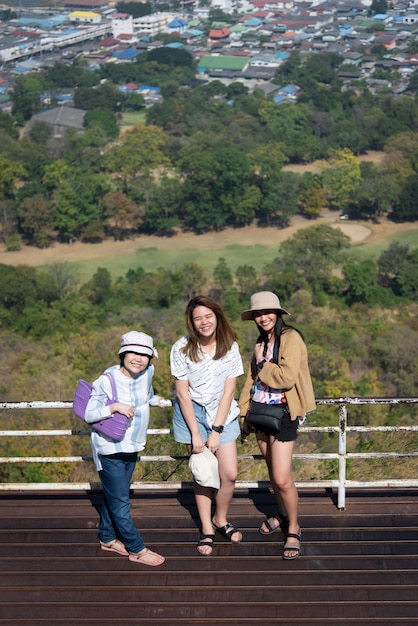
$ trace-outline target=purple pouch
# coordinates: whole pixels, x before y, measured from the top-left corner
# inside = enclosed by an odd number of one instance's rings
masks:
[[[97,422],[90,424],[94,430],[106,436],[115,441],[122,441],[129,423],[129,418],[120,413],[115,413],[109,417]],[[86,409],[92,390],[92,385],[81,378],[78,382],[73,401],[73,410],[76,415],[85,422],[85,415]],[[112,391],[112,398],[105,403],[108,405],[117,402],[116,388],[113,376],[109,371],[104,374],[107,375],[111,383]]]

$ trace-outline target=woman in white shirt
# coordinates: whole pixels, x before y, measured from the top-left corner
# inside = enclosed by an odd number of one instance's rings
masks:
[[[201,524],[201,533],[197,549],[201,555],[208,556],[212,554],[216,531],[233,544],[241,542],[242,534],[227,519],[229,505],[232,498],[238,471],[236,440],[240,433],[240,426],[238,421],[239,409],[234,397],[237,377],[243,374],[243,366],[234,331],[221,308],[214,300],[205,296],[197,296],[188,303],[186,310],[186,322],[188,334],[180,338],[173,346],[171,352],[171,372],[175,378],[176,398],[173,421],[174,438],[178,442],[187,444],[189,454],[201,454],[206,446],[217,456],[221,488],[215,491],[215,513],[211,515],[214,489],[194,482],[194,491]]]

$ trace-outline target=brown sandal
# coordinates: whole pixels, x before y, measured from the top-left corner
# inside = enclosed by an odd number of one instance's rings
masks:
[[[123,556],[128,556],[128,553],[129,554],[124,545],[120,540],[116,539],[115,539],[110,542],[106,543],[100,541],[101,549],[107,551],[111,551]]]
[[[155,552],[154,552],[147,548],[144,548],[141,552],[137,553],[129,553],[129,560],[136,563],[139,563],[150,566],[158,566],[164,563],[165,559],[163,556]]]

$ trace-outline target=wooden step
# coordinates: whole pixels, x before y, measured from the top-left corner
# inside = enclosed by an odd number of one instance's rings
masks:
[[[193,494],[189,491],[133,493],[132,498],[133,517],[147,544],[166,556],[166,562],[158,569],[135,564],[124,557],[102,551],[97,540],[97,526],[101,495],[81,493],[1,493],[0,498],[0,625],[96,626],[104,623],[112,626],[167,624],[268,625],[382,625],[401,626],[418,623],[418,493],[414,489],[347,492],[347,510],[337,511],[333,492],[317,489],[300,493],[300,518],[302,529],[302,555],[293,561],[282,561],[281,554],[284,539],[281,531],[264,537],[257,530],[264,517],[274,513],[274,499],[268,490],[241,490],[236,493],[230,509],[230,520],[242,530],[244,538],[240,545],[232,545],[217,534],[213,557],[201,557],[195,549],[198,538],[197,515]]]

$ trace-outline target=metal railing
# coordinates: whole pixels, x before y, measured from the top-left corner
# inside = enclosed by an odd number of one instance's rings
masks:
[[[338,461],[338,479],[328,480],[296,481],[297,488],[326,487],[338,489],[338,509],[345,509],[346,489],[349,487],[363,488],[372,487],[418,487],[418,479],[395,479],[362,481],[346,479],[347,461],[351,459],[381,459],[418,458],[418,452],[347,452],[347,433],[394,432],[418,432],[418,425],[404,426],[349,426],[347,406],[374,405],[409,405],[418,404],[418,397],[400,398],[320,398],[316,400],[317,405],[338,407],[338,426],[302,426],[298,433],[338,433],[338,451],[334,453],[294,453],[294,459],[306,459]],[[0,491],[10,490],[90,490],[100,488],[100,482],[66,483],[52,483],[0,483]],[[45,430],[0,430],[0,437],[31,437],[89,435],[90,429],[71,429]],[[0,457],[0,464],[15,463],[76,463],[84,461],[91,461],[92,456],[49,457]],[[2,411],[16,409],[23,410],[38,409],[72,409],[72,402],[35,402],[0,402],[0,417]],[[142,481],[132,483],[132,489],[179,489],[190,483],[176,482],[162,482],[154,483]],[[139,455],[138,462],[165,462],[187,460],[187,456],[153,455]],[[237,487],[256,488],[267,485],[268,481],[237,481]],[[148,429],[148,435],[170,435],[170,428]],[[240,454],[239,460],[247,459],[256,461],[263,458],[259,454]]]

